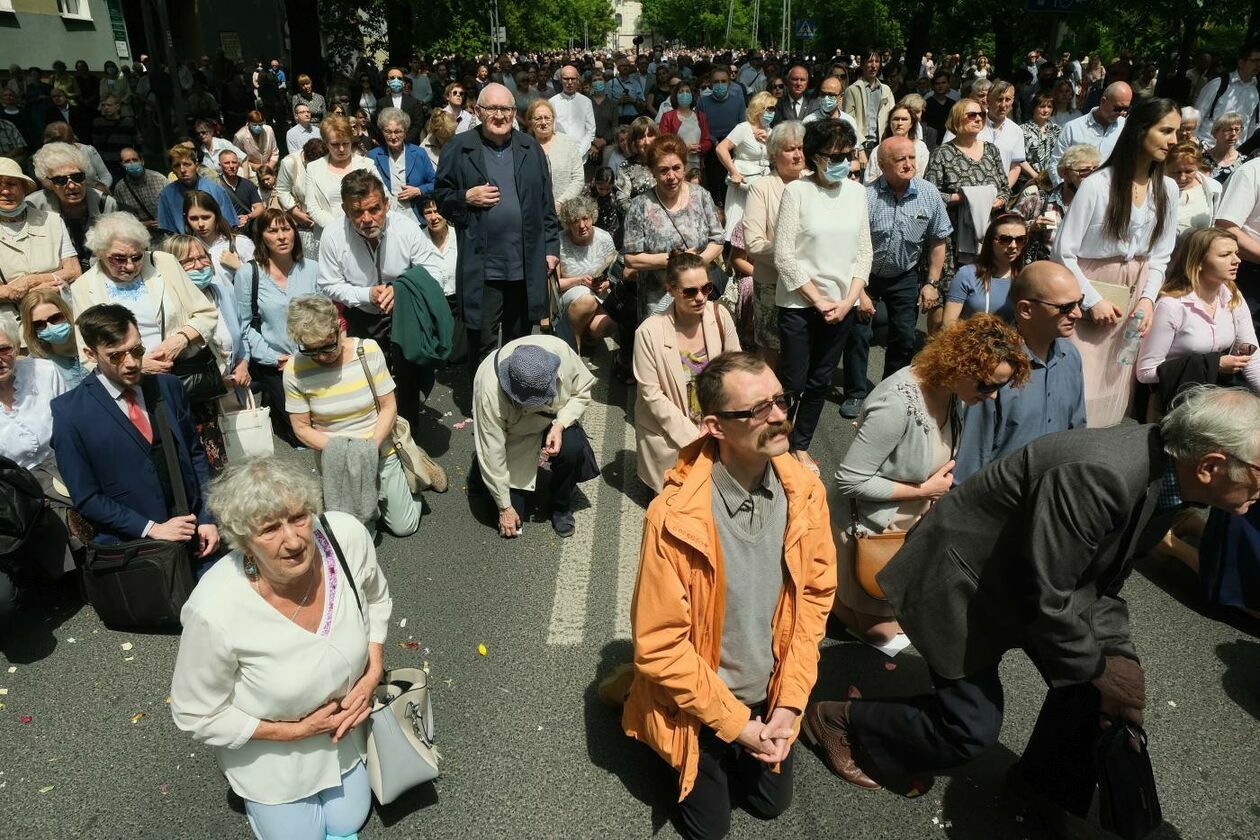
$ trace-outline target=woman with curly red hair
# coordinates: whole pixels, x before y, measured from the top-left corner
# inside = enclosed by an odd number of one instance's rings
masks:
[[[980,313],[936,333],[909,366],[884,379],[867,398],[858,421],[858,433],[835,476],[842,498],[831,501],[838,565],[838,587],[832,612],[856,635],[877,646],[892,642],[901,630],[888,603],[863,591],[855,576],[855,531],[864,535],[909,530],[933,503],[952,488],[954,459],[961,428],[961,408],[993,398],[1005,384],[1024,385],[1031,371],[1021,338],[1012,326],[992,314]]]

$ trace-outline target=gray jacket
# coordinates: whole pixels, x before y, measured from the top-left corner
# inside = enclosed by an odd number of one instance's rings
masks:
[[[1039,438],[1023,449],[993,463],[942,498],[909,533],[904,546],[877,577],[907,634],[932,669],[945,678],[957,679],[993,666],[1007,650],[1024,647],[1052,688],[1086,682],[1102,674],[1105,655],[1123,655],[1136,659],[1130,636],[1127,606],[1118,594],[1131,569],[1131,559],[1152,547],[1168,517],[1151,524],[1168,463],[1156,425],[1129,425],[1105,429],[1073,430]]]

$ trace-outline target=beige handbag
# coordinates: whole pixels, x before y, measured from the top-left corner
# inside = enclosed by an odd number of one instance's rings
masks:
[[[399,416],[395,420],[391,433],[392,443],[402,465],[409,489],[413,495],[429,489],[439,493],[445,493],[449,486],[445,471],[420,447],[413,440],[409,424],[405,419]],[[361,342],[356,342],[356,351],[374,400],[377,412],[380,413],[380,402]]]

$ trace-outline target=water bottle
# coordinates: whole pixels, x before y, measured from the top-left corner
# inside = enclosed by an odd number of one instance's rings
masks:
[[[1117,360],[1121,365],[1130,366],[1135,363],[1138,355],[1141,341],[1141,326],[1144,315],[1143,309],[1137,309],[1129,319],[1125,327],[1123,338],[1123,342],[1119,351]]]

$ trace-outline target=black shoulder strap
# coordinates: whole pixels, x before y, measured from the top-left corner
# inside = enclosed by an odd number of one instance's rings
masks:
[[[1229,73],[1225,72],[1220,77],[1220,82],[1216,93],[1209,108],[1207,113],[1202,115],[1202,119],[1210,124],[1214,117],[1215,109],[1227,90],[1230,82]]]
[[[250,298],[251,317],[250,322],[251,328],[259,332],[261,331],[261,318],[258,304],[259,286],[259,267],[256,260],[251,260],[252,274],[252,282]]]
[[[324,514],[320,514],[319,519],[322,531],[328,539],[338,562],[355,598],[356,603],[362,615],[363,610],[356,583],[345,559],[344,555],[333,531]]]
[[[166,410],[166,401],[162,395],[161,390],[151,379],[144,379],[141,387],[146,399],[153,407],[152,414],[157,426],[162,445],[165,465],[171,485],[175,507],[174,515],[182,516],[191,512],[178,459],[178,454]]]
[[[130,193],[135,202],[136,206],[144,213],[147,220],[152,220],[155,218],[141,199],[125,176],[124,175],[123,182],[124,185]]]

